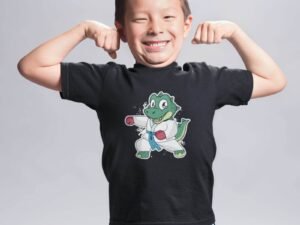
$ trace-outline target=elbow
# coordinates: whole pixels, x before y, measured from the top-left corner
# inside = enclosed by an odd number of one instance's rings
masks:
[[[276,89],[277,91],[275,92],[280,92],[284,90],[286,87],[288,82],[286,78],[287,77],[282,76],[280,80],[276,82]]]
[[[24,77],[28,77],[29,71],[28,72],[28,67],[26,65],[24,61],[24,58],[23,58],[20,60],[19,61],[17,65],[17,68],[20,74]]]
[[[284,90],[282,89],[286,88],[288,82],[286,78],[285,80],[281,90]]]
[[[288,82],[286,76],[284,76],[281,83],[280,87],[280,91],[281,91],[286,88]]]
[[[17,65],[17,68],[20,74],[24,76],[25,75],[25,71],[23,63],[22,59],[23,60],[22,58],[21,61],[20,59]]]

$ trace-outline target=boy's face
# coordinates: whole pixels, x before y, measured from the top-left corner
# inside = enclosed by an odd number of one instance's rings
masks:
[[[184,38],[186,37],[191,26],[192,16],[190,16],[185,20],[180,0],[128,0],[127,2],[125,15],[124,28],[116,21],[116,26],[120,29],[122,40],[128,42],[129,47],[136,61],[137,62],[152,67],[162,67],[168,65],[176,60],[182,46]]]

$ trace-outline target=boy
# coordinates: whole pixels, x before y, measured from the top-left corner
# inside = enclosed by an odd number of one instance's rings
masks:
[[[237,24],[227,21],[208,21],[199,25],[192,43],[197,44],[205,43],[209,44],[220,43],[223,38],[231,42],[243,59],[247,70],[238,69],[220,68],[201,62],[185,63],[181,68],[176,62],[181,46],[191,27],[192,19],[187,0],[116,0],[115,30],[96,21],[86,20],[68,31],[38,47],[20,60],[17,67],[22,75],[33,82],[58,91],[61,98],[83,103],[97,112],[104,146],[102,160],[104,172],[109,184],[110,210],[110,225],[155,225],[210,225],[215,223],[215,216],[212,208],[213,178],[212,165],[216,152],[216,147],[213,135],[212,123],[215,110],[227,105],[247,105],[250,99],[274,94],[282,90],[286,85],[285,76],[271,58],[248,37]],[[117,57],[116,52],[119,48],[120,40],[127,43],[136,61],[132,68],[112,62],[104,64],[92,64],[84,62],[74,63],[61,62],[75,46],[87,38],[91,38],[113,58]]]

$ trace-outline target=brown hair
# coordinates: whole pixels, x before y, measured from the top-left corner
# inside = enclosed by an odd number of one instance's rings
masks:
[[[128,0],[115,0],[115,21],[117,21],[123,25],[124,25],[124,18],[125,14],[126,2]],[[185,20],[191,13],[191,11],[189,5],[188,0],[180,0],[182,9],[184,14]]]

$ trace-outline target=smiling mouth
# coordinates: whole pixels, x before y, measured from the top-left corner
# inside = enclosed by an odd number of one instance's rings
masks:
[[[163,120],[163,116],[157,119],[153,119],[153,122],[157,124],[159,123]]]
[[[160,53],[162,52],[167,48],[168,44],[170,41],[145,41],[147,42],[143,42],[144,46],[145,46],[145,50],[149,53]]]
[[[162,47],[167,45],[169,41],[150,41],[148,42],[143,42],[143,44],[147,45],[145,46],[154,47]]]
[[[162,121],[167,120],[171,118],[173,113],[169,111],[169,112],[166,113],[159,118],[152,118],[153,122],[157,124],[161,123]]]

